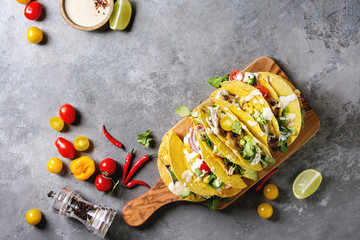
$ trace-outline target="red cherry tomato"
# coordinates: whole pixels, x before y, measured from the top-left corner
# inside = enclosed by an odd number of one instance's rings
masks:
[[[25,17],[30,20],[36,20],[40,18],[42,11],[42,5],[39,3],[35,1],[32,2],[26,5],[24,12]]]
[[[98,191],[100,191],[104,192],[109,191],[112,187],[113,183],[112,183],[111,179],[106,178],[101,174],[100,174],[96,177],[95,181],[95,185]]]
[[[100,169],[100,171],[105,172],[110,176],[114,174],[116,170],[116,162],[111,158],[107,158],[105,159],[101,162],[99,167]]]
[[[75,153],[75,149],[72,143],[69,141],[61,137],[60,137],[56,139],[55,144],[58,150],[59,154],[65,158],[74,158]]]
[[[234,71],[230,73],[229,77],[229,81],[242,81],[243,79],[243,74],[238,70],[234,70]]]
[[[268,96],[268,92],[267,88],[261,85],[258,85],[254,87],[256,88],[260,91],[264,98],[266,98]]]
[[[202,165],[201,163],[200,168],[201,171],[210,172],[211,171],[209,167],[205,161],[202,161]]]
[[[64,104],[66,105],[61,106],[59,110],[59,115],[64,121],[66,123],[70,124],[74,122],[76,117],[76,112],[74,108],[74,107],[69,104]]]

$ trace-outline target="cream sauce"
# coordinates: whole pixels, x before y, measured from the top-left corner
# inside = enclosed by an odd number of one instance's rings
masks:
[[[282,111],[283,110],[290,104],[290,102],[297,100],[297,97],[295,93],[287,96],[280,96],[280,101],[279,103]]]
[[[101,22],[106,18],[109,13],[110,6],[104,7],[100,5],[96,7],[95,0],[65,0],[65,10],[66,14],[70,19],[72,21],[76,24],[80,26],[89,27],[94,26]],[[103,2],[108,2],[107,0]]]
[[[168,187],[169,187],[169,190],[173,193],[178,196],[182,196],[186,194],[188,190],[184,185],[184,184],[178,181],[174,183],[172,182],[170,183]]]

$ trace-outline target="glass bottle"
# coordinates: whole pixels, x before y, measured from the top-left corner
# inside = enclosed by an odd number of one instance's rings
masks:
[[[66,187],[63,187],[57,194],[52,191],[48,193],[48,197],[55,199],[52,205],[53,211],[58,214],[74,218],[83,223],[89,230],[91,232],[103,238],[104,238],[113,220],[116,215],[116,211],[111,209],[107,207],[103,207],[91,204],[91,203],[83,199],[77,192],[70,190]]]

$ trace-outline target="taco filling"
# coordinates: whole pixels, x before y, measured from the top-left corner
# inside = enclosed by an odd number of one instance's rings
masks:
[[[267,107],[262,106],[264,103],[260,101],[266,101],[262,98],[260,99],[254,98],[254,94],[261,94],[259,91],[255,90],[253,94],[249,94],[249,95],[245,97],[241,97],[230,93],[226,90],[222,90],[217,93],[216,98],[218,99],[222,99],[235,106],[239,108],[243,111],[250,115],[259,125],[262,131],[266,136],[268,142],[277,148],[279,139],[273,126],[272,121],[274,116],[271,109]],[[249,122],[249,126],[254,126],[257,124]]]
[[[226,144],[236,153],[241,155],[242,158],[252,165],[256,164],[261,163],[262,167],[266,167],[270,163],[274,163],[274,159],[268,154],[260,144],[258,140],[256,139],[246,131],[246,126],[239,121],[236,117],[225,112],[218,106],[213,105],[208,107],[207,106],[208,116],[206,120],[210,127],[211,131],[218,135],[220,138],[225,139]]]
[[[188,133],[184,138],[184,152],[186,161],[190,164],[190,169],[186,171],[182,174],[182,178],[186,179],[186,182],[190,182],[192,178],[195,178],[195,182],[203,181],[211,187],[217,190],[225,184],[212,172],[215,169],[210,169],[206,162],[203,159],[203,154],[200,148],[200,146],[195,135],[195,130],[190,126]],[[200,131],[202,125],[198,125]],[[204,139],[204,141],[210,141],[205,139]]]

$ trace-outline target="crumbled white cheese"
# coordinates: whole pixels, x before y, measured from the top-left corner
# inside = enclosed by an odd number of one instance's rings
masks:
[[[255,96],[262,96],[261,92],[257,89],[253,90],[250,94],[251,94]]]
[[[259,99],[261,105],[264,105],[265,104],[265,100],[261,98],[262,99]]]
[[[198,158],[197,160],[196,158],[196,160],[191,166],[192,173],[193,171],[195,174],[195,170],[200,168],[201,165],[203,160],[202,160]]]
[[[190,153],[187,153],[186,151],[185,155],[185,159],[186,157],[187,162],[191,162],[192,160],[198,156],[200,155],[194,151]]]
[[[273,113],[270,108],[266,107],[267,108],[263,108],[263,116],[266,120],[271,121],[273,118]]]
[[[182,178],[186,180],[186,182],[190,182],[192,178],[193,175],[194,174],[189,171],[191,170],[187,170],[183,172],[182,177]]]

